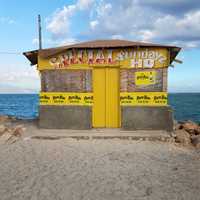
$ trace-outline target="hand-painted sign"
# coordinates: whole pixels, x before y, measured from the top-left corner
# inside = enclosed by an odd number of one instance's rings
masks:
[[[164,48],[142,48],[138,49],[134,48],[130,49],[125,48],[123,49],[102,49],[80,50],[68,50],[65,52],[47,59],[39,58],[38,62],[38,66],[39,70],[48,69],[66,69],[72,67],[85,68],[93,66],[101,67],[102,66],[117,66],[123,68],[158,68],[167,67],[169,64],[169,57],[168,50]]]
[[[135,72],[135,84],[138,85],[150,85],[155,84],[156,80],[156,71],[137,71],[139,72]]]
[[[92,105],[93,101],[93,98],[92,93],[71,93],[53,92],[41,92],[40,95],[40,105],[79,105],[88,106]]]
[[[167,93],[165,92],[134,92],[128,93],[130,92],[123,92],[125,93],[120,93],[120,104],[126,106],[140,106],[138,105],[145,106],[160,106],[167,105]]]

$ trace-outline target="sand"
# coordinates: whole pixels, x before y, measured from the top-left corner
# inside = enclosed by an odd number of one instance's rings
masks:
[[[28,136],[32,135],[26,131],[26,135],[12,144],[0,142],[0,199],[3,200],[90,200],[154,200],[180,200],[200,200],[200,151],[192,149],[176,146],[173,144],[161,142],[137,141],[122,140],[118,139],[96,140],[82,140],[68,139],[50,140],[32,139]]]

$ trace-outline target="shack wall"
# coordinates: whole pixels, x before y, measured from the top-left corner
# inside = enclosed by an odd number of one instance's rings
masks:
[[[160,130],[173,131],[173,112],[170,106],[133,106],[125,105],[121,107],[121,125],[123,129],[128,130]],[[161,69],[124,69],[120,70],[120,92],[129,92],[127,93],[136,92],[144,92],[148,95],[148,92],[167,92],[167,88],[168,68],[163,68]],[[137,85],[135,81],[136,77],[135,76],[137,72],[155,72],[155,81],[153,84],[141,85]]]
[[[85,63],[81,65],[74,64],[67,66],[64,64],[72,61],[66,60],[65,63],[62,59],[68,54],[59,55],[48,60],[39,58],[39,67],[41,75],[41,92],[51,96],[49,99],[54,98],[55,96],[49,93],[56,93],[56,97],[62,100],[57,101],[52,104],[51,100],[47,100],[47,104],[40,104],[40,127],[45,128],[60,128],[83,129],[92,128],[92,106],[93,86],[92,75],[93,67],[116,67],[119,68],[120,79],[119,97],[121,102],[121,95],[127,94],[128,96],[140,94],[140,98],[146,98],[149,94],[153,99],[155,94],[159,98],[164,96],[164,100],[160,100],[161,104],[157,103],[149,101],[145,104],[137,102],[135,103],[126,104],[126,102],[121,104],[121,128],[130,130],[145,129],[163,129],[171,131],[173,127],[173,117],[170,107],[165,105],[165,98],[167,90],[167,78],[168,72],[167,68],[169,60],[169,56],[162,64],[162,59],[168,55],[167,50],[165,49],[158,49],[157,53],[163,58],[159,61],[155,61],[155,67],[144,68],[136,64],[144,61],[136,57],[134,61],[135,68],[131,67],[131,62],[130,58],[117,62],[116,61],[107,65],[101,63],[93,64],[94,66]],[[88,104],[66,104],[63,93],[68,95],[70,93],[79,95],[82,94],[88,94],[87,98],[91,98]],[[95,50],[93,56],[96,56],[107,50]],[[136,52],[138,55],[142,55],[143,49],[139,50],[135,49],[132,53]],[[126,53],[122,53],[118,49],[117,53],[122,56],[126,57]],[[88,52],[84,51],[82,60],[85,60]],[[132,55],[130,48],[127,55]],[[116,51],[113,57],[117,58]],[[71,57],[72,53],[73,52],[69,52]],[[53,63],[52,64],[52,60],[57,62]],[[153,48],[149,50],[153,52]]]
[[[64,105],[40,105],[40,109],[39,113],[40,117],[39,123],[41,128],[45,128],[78,129],[88,129],[92,128],[92,110],[91,106]],[[74,93],[83,93],[92,92],[92,70],[42,70],[41,73],[41,92],[58,92],[63,93],[67,92]]]

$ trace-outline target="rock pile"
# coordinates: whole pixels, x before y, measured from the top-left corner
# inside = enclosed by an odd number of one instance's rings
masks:
[[[6,142],[13,143],[17,141],[22,135],[25,130],[25,128],[23,124],[14,123],[12,123],[17,121],[17,119],[16,118],[7,116],[0,116],[0,133],[1,141]]]
[[[174,130],[175,136],[175,141],[184,145],[192,145],[197,148],[200,149],[200,125],[197,124],[191,121],[187,121],[183,122],[175,122]]]

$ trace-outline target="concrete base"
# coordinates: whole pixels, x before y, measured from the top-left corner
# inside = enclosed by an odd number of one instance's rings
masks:
[[[154,106],[149,107],[139,106],[135,107],[127,106],[123,106],[122,109],[122,128],[125,130],[160,130],[173,131],[173,113],[171,107],[169,106],[158,107]]]
[[[127,140],[152,141],[173,142],[175,138],[171,137],[171,133],[161,130],[146,131],[142,130],[138,131],[126,131],[119,129],[112,129],[104,128],[106,129],[101,129],[79,130],[60,130],[52,129],[54,130],[46,129],[37,129],[32,136],[29,137],[32,139],[55,140],[66,139],[87,140],[112,139]]]
[[[40,106],[39,113],[39,126],[40,128],[53,129],[90,129],[92,126],[92,108],[88,106],[48,106],[44,105],[46,106]]]

